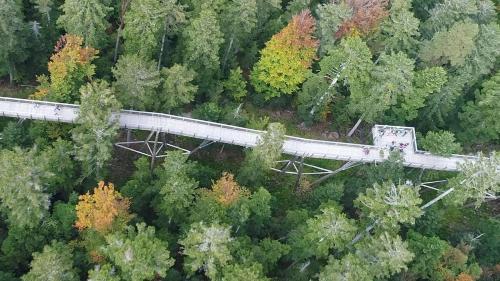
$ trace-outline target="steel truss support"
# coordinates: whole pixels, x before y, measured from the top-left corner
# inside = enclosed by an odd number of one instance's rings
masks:
[[[191,155],[198,151],[199,150],[204,148],[216,142],[214,141],[206,140],[202,140],[204,141],[197,147],[192,150],[191,150],[189,154]]]
[[[331,170],[310,164],[304,163],[304,156],[296,156],[289,160],[283,160],[277,161],[278,164],[282,164],[280,168],[270,168],[274,171],[279,172],[284,174],[297,175],[297,179],[295,185],[295,189],[298,189],[302,175],[322,175],[322,177],[318,179],[311,184],[312,187],[317,185],[323,182],[329,178],[340,172],[347,170],[347,169],[361,165],[363,163],[353,162],[347,162],[339,168],[335,170]],[[303,171],[306,169],[308,171]]]
[[[115,143],[115,146],[137,153],[151,158],[151,168],[153,168],[155,163],[156,159],[166,157],[166,148],[173,148],[181,151],[185,154],[190,154],[191,151],[169,143],[166,140],[165,133],[160,132],[159,130],[151,131],[146,140],[140,141],[131,141],[131,131],[127,129],[127,141],[123,142],[119,142]]]

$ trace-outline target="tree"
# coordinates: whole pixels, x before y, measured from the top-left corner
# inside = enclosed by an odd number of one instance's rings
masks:
[[[382,23],[380,27],[381,35],[381,40],[384,46],[384,50],[387,52],[406,52],[413,53],[418,43],[417,39],[420,35],[419,28],[420,21],[416,18],[411,10],[411,1],[407,0],[396,0],[391,2],[391,7],[389,11],[389,15]]]
[[[75,281],[79,280],[76,270],[73,267],[73,255],[70,248],[61,242],[52,241],[51,245],[46,245],[41,253],[39,252],[33,254],[33,260],[30,265],[31,269],[28,273],[22,276],[22,281],[58,281],[60,280]]]
[[[332,205],[321,208],[321,214],[317,215],[313,218],[307,220],[306,232],[304,238],[307,242],[315,256],[319,257],[328,257],[330,250],[334,250],[339,251],[343,250],[355,235],[357,228],[354,223],[354,221],[347,218],[346,215],[341,212],[338,207]]]
[[[213,82],[212,80],[214,76],[219,72],[220,62],[219,58],[220,48],[223,42],[223,35],[220,28],[216,13],[212,10],[207,8],[202,10],[198,16],[192,20],[190,24],[184,30],[183,35],[185,42],[185,54],[184,61],[190,69],[195,70],[198,75],[197,80],[199,85],[203,90],[208,92]]]
[[[369,267],[370,274],[377,279],[381,279],[386,278],[407,268],[406,264],[407,264],[414,258],[414,254],[408,250],[408,243],[402,241],[401,237],[397,236],[392,236],[386,232],[384,232],[378,236],[364,240],[363,243],[357,245],[357,255],[363,258],[363,259]]]
[[[251,76],[253,85],[257,92],[265,95],[265,99],[269,99],[273,97],[278,97],[282,94],[291,94],[297,90],[300,84],[306,80],[308,71],[316,54],[318,42],[313,36],[315,29],[315,21],[309,10],[305,10],[299,14],[294,16],[290,22],[282,31],[275,35],[266,43],[266,47],[261,52],[261,58],[254,67]]]
[[[338,281],[342,280],[347,281],[369,281],[373,280],[372,274],[369,268],[364,260],[356,255],[351,253],[349,253],[340,260],[338,260],[332,257],[328,260],[328,263],[319,274],[319,281]]]
[[[23,58],[24,52],[24,39],[22,36],[25,29],[25,24],[23,21],[23,16],[21,10],[22,6],[20,2],[16,0],[0,0],[0,38],[2,38],[2,44],[0,44],[0,74],[4,74],[6,70],[9,75],[10,84],[13,83],[15,76],[15,63]]]
[[[372,188],[368,188],[365,193],[360,194],[354,203],[362,210],[364,215],[372,220],[377,222],[384,229],[390,230],[399,228],[399,224],[407,223],[414,224],[416,219],[422,215],[422,211],[419,205],[423,202],[419,195],[419,188],[404,184],[395,185],[391,182],[385,182],[380,185],[375,183]]]
[[[190,177],[189,173],[193,166],[192,162],[187,161],[188,155],[184,154],[180,151],[169,151],[166,156],[162,168],[159,173],[159,179],[156,185],[160,186],[159,192],[160,196],[155,205],[157,211],[166,216],[171,220],[173,219],[177,221],[184,216],[188,208],[193,202],[195,190],[198,186],[198,182]]]
[[[49,172],[49,168],[44,161],[40,157],[36,155],[36,150],[24,151],[19,148],[12,150],[0,150],[0,196],[1,208],[7,215],[9,224],[12,226],[33,228],[38,225],[43,218],[47,216],[47,212],[50,204],[49,199],[49,194],[45,193],[46,189],[46,181],[53,175]]]
[[[53,176],[45,180],[47,189],[50,193],[54,193],[62,191],[69,195],[74,185],[74,179],[76,175],[75,166],[73,159],[74,152],[72,142],[59,139],[54,142],[51,145],[41,152],[39,157],[43,160],[48,170]]]
[[[347,20],[343,22],[336,35],[339,37],[343,37],[345,35],[350,35],[354,33],[360,33],[365,36],[378,27],[379,22],[383,20],[387,15],[386,7],[389,1],[385,0],[346,0],[347,4],[351,7],[352,11],[352,16]]]
[[[285,137],[285,127],[279,123],[272,123],[268,125],[268,129],[259,139],[256,146],[251,151],[247,152],[246,156],[239,173],[240,182],[247,183],[255,183],[261,181],[263,176],[273,167],[275,166],[275,161],[277,161],[281,155],[283,145]]]
[[[500,164],[500,158],[496,153],[492,153],[489,157],[485,157],[479,154],[477,161],[467,161],[459,165],[460,169],[460,173],[454,178],[450,180],[449,185],[453,188],[455,188],[455,192],[451,193],[450,201],[455,204],[463,204],[469,200],[473,201],[475,207],[479,208],[486,199],[496,199],[497,195],[496,194],[500,192],[500,173],[498,173],[498,168]]]
[[[246,280],[265,281],[269,281],[270,279],[265,277],[262,272],[262,265],[253,263],[255,264],[249,265],[251,266],[237,264],[233,265],[229,265],[225,267],[223,271],[223,275],[221,279],[223,281],[237,281]]]
[[[234,175],[226,172],[224,172],[221,177],[212,185],[211,195],[221,204],[227,206],[231,205],[239,201],[241,197],[249,197],[249,192],[244,188],[240,187],[238,183],[234,179]]]
[[[242,71],[240,67],[231,70],[228,78],[223,84],[224,90],[228,97],[232,98],[235,102],[240,102],[247,96],[246,82],[242,76]]]
[[[114,9],[106,5],[103,1],[95,0],[85,0],[81,1],[75,0],[65,0],[61,7],[63,14],[58,18],[57,23],[60,27],[64,28],[68,33],[83,37],[86,46],[91,46],[101,48],[107,40],[106,30],[110,24],[106,21],[107,15]]]
[[[222,26],[226,39],[226,44],[225,53],[223,58],[222,67],[224,69],[228,60],[232,60],[234,56],[248,39],[256,27],[257,21],[257,0],[232,0],[226,7],[225,15],[222,19]]]
[[[404,52],[390,54],[381,54],[378,60],[379,62],[373,69],[371,74],[372,78],[372,85],[366,92],[360,91],[351,91],[349,107],[351,111],[362,115],[354,126],[349,132],[347,136],[351,136],[357,128],[362,120],[366,120],[372,123],[378,117],[392,106],[396,105],[403,97],[411,95],[412,91],[412,85],[414,74],[414,60],[410,59]]]
[[[51,23],[51,19],[50,14],[52,10],[54,4],[52,0],[32,0],[32,1],[35,5],[35,7],[41,15],[45,15],[47,19],[47,25],[49,26]]]
[[[197,85],[193,85],[193,81],[196,77],[196,73],[183,65],[175,64],[171,68],[162,68],[161,74],[163,78],[162,89],[162,94],[158,96],[159,100],[157,104],[156,109],[162,110],[168,112],[181,106],[188,104],[194,100],[198,87]]]
[[[151,59],[159,50],[162,55],[165,37],[168,31],[172,31],[176,28],[178,24],[184,21],[183,7],[176,3],[176,0],[141,0],[132,2],[129,10],[125,15],[125,27],[123,30],[123,37],[125,40],[124,46],[126,54],[137,54],[141,57],[147,60]],[[160,37],[162,37],[162,44],[160,47]],[[159,62],[161,62],[161,57],[159,54]]]
[[[202,222],[192,224],[184,239],[180,240],[179,242],[182,246],[182,253],[186,256],[184,265],[189,275],[191,275],[200,269],[203,270],[208,277],[213,280],[218,276],[222,270],[232,258],[229,248],[232,239],[230,235],[230,231],[228,227],[223,226],[216,224],[206,225]]]
[[[422,145],[424,149],[438,155],[449,156],[460,153],[462,149],[460,144],[456,142],[454,134],[450,132],[446,131],[439,131],[437,132],[428,132],[424,139],[422,141]]]
[[[137,232],[133,226],[129,226],[126,234],[118,232],[106,236],[106,245],[104,251],[110,259],[120,270],[120,276],[125,280],[135,281],[152,280],[156,277],[165,277],[168,269],[173,266],[174,260],[170,257],[167,243],[155,237],[155,229],[151,226],[147,226],[143,223],[136,224]]]
[[[89,271],[88,278],[89,281],[120,281],[122,280],[119,276],[115,271],[115,268],[108,264],[103,264],[105,265],[96,265],[95,268]]]
[[[93,191],[93,194],[87,193],[79,196],[79,201],[76,207],[77,220],[75,225],[79,230],[92,229],[104,234],[114,228],[120,228],[124,226],[131,217],[128,211],[130,204],[130,200],[121,196],[119,192],[114,190],[114,186],[111,182],[106,186],[102,180]]]
[[[464,20],[471,16],[475,15],[478,11],[477,9],[476,2],[472,1],[464,0],[457,1],[447,0],[436,4],[429,12],[429,17],[427,21],[423,24],[422,29],[424,31],[424,35],[428,37],[438,31],[449,28],[457,22]]]
[[[80,91],[81,95],[81,104],[77,120],[78,125],[72,131],[72,137],[76,147],[76,159],[82,162],[85,174],[89,175],[95,172],[96,177],[100,178],[107,161],[111,158],[112,146],[112,140],[116,135],[119,127],[117,115],[111,115],[114,113],[118,113],[121,107],[120,103],[117,101],[108,85],[106,81],[96,81],[83,86]]]
[[[362,95],[365,91],[370,82],[370,75],[373,65],[371,58],[371,53],[365,42],[363,42],[359,36],[351,36],[343,39],[338,45],[333,48],[324,56],[320,62],[320,67],[321,71],[317,75],[311,76],[311,79],[319,79],[319,77],[327,77],[329,84],[324,91],[319,92],[308,112],[310,116],[314,116],[318,110],[326,105],[333,95],[333,90],[339,81],[341,82],[348,83],[351,96]]]
[[[488,80],[483,83],[481,91],[476,91],[475,100],[469,102],[463,107],[462,111],[459,115],[463,131],[459,136],[461,139],[470,143],[486,143],[500,139],[500,123],[496,121],[500,119],[500,111],[497,109],[500,108],[500,72],[498,72]]]
[[[127,108],[138,110],[152,109],[157,102],[158,98],[156,91],[161,82],[160,74],[156,67],[154,61],[143,58],[135,54],[121,56],[114,68],[112,70],[114,76],[116,80],[113,84],[117,92],[117,99]]]
[[[449,30],[436,32],[431,40],[424,42],[423,46],[420,51],[419,56],[425,63],[432,65],[443,65],[449,62],[451,66],[462,66],[466,61],[466,57],[474,51],[475,43],[475,39],[479,31],[478,25],[470,20],[455,23]]]
[[[78,95],[81,86],[95,74],[95,67],[91,62],[97,57],[98,51],[90,47],[82,48],[83,39],[77,36],[67,34],[60,38],[55,47],[55,53],[51,56],[48,67],[50,78],[44,75],[36,77],[40,84],[33,96],[36,99],[48,99],[52,101],[65,102],[71,103],[80,99]]]
[[[323,4],[319,4],[317,10],[318,16],[319,18],[318,23],[319,33],[321,34],[320,38],[321,42],[320,47],[322,52],[326,52],[330,48],[332,48],[337,38],[336,34],[339,30],[343,22],[347,21],[352,17],[353,13],[352,9],[346,1],[341,1],[337,2],[333,1],[328,2]]]

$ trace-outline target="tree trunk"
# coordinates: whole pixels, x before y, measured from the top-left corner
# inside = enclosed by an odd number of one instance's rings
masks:
[[[11,63],[9,62],[8,66],[9,76],[9,81],[10,85],[13,85],[14,75],[13,71],[13,67]]]
[[[162,38],[161,48],[158,61],[157,70],[159,71],[161,66],[161,62],[164,50],[165,40],[166,40],[167,28],[167,19],[165,19],[164,28],[164,30]]]
[[[50,16],[50,12],[47,12],[47,22],[48,20],[47,26],[50,26],[51,19]]]
[[[358,120],[351,130],[348,132],[347,136],[349,137],[353,136],[352,135],[356,130],[358,128],[364,117],[364,113]]]
[[[310,116],[313,116],[316,110],[316,109],[323,101],[329,93],[329,92],[336,84],[337,83],[341,73],[345,68],[346,63],[342,64],[341,65],[341,66],[335,77],[331,82],[327,89],[319,99],[317,102],[310,111]]]
[[[121,28],[122,30],[121,24],[117,32],[117,36],[115,44],[114,57],[113,62],[116,63],[118,55],[118,50],[120,41],[121,33]]]
[[[227,50],[226,51],[223,61],[222,68],[223,72],[224,71],[226,67],[228,57],[234,41],[234,33],[231,37],[229,45]]]

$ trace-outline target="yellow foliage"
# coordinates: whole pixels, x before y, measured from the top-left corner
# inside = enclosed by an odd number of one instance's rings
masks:
[[[471,276],[471,275],[464,273],[460,273],[456,279],[455,281],[473,281],[476,279]]]
[[[79,202],[76,207],[77,220],[74,226],[80,230],[90,228],[102,233],[109,231],[116,221],[126,224],[131,217],[128,211],[130,204],[130,200],[127,198],[123,198],[120,193],[114,190],[114,186],[111,182],[107,187],[102,180],[94,190],[93,194],[86,193],[86,194],[79,196]]]
[[[248,197],[250,194],[248,190],[244,188],[239,186],[239,185],[234,179],[234,175],[230,173],[224,172],[221,178],[216,181],[213,185],[211,194],[214,196],[217,201],[223,205],[228,206],[238,201],[242,197]]]

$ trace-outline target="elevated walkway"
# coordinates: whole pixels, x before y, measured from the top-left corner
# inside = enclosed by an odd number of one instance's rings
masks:
[[[468,160],[476,160],[473,156],[455,155],[448,157],[439,156],[418,150],[416,145],[415,136],[413,128],[403,127],[395,127],[376,125],[373,130],[374,136],[374,145],[366,145],[350,143],[326,141],[287,136],[283,146],[283,153],[291,155],[309,158],[317,158],[355,162],[372,163],[381,162],[387,159],[391,150],[399,149],[398,144],[412,143],[403,148],[404,165],[410,167],[448,171],[457,171],[459,168],[458,164]],[[119,123],[122,128],[161,132],[247,147],[252,147],[256,145],[260,136],[264,131],[255,130],[213,122],[160,113],[126,110],[122,110],[119,114]],[[56,122],[75,123],[79,110],[79,105],[0,97],[0,115],[15,118],[52,121]],[[400,136],[395,135],[390,138],[390,134],[379,136],[382,128],[393,130],[397,129],[408,132],[403,136],[402,132]],[[391,148],[393,140],[397,146]]]

